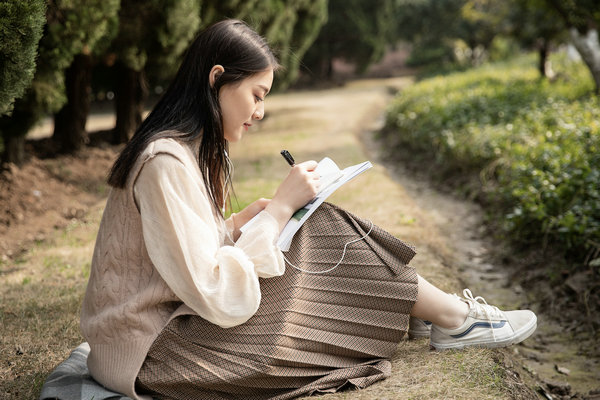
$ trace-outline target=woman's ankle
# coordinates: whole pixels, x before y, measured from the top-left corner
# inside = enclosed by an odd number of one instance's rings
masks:
[[[456,329],[462,326],[467,318],[469,311],[469,305],[465,302],[464,302],[453,296],[452,297],[453,305],[449,311],[446,315],[440,316],[440,320],[436,325],[446,329]]]

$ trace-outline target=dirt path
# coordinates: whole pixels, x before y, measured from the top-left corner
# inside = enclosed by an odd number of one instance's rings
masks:
[[[375,223],[418,247],[418,254],[412,263],[420,274],[447,291],[459,293],[466,286],[500,306],[518,306],[527,303],[526,294],[516,286],[507,284],[505,275],[490,263],[491,241],[482,236],[481,213],[474,205],[437,192],[424,180],[412,178],[402,167],[386,165],[378,158],[379,151],[371,133],[379,128],[386,103],[394,92],[411,82],[406,78],[356,81],[342,88],[271,95],[266,102],[267,117],[230,151],[235,166],[234,185],[240,206],[273,192],[289,169],[278,153],[285,147],[299,160],[331,157],[342,167],[370,159],[375,167],[340,189],[329,200]],[[26,182],[24,190],[34,204],[42,203],[49,206],[36,214],[26,214],[0,233],[0,250],[4,259],[0,261],[0,321],[3,327],[0,344],[0,398],[33,398],[48,372],[81,341],[77,326],[79,305],[87,277],[93,244],[106,190],[101,182],[118,148],[92,148],[88,154],[56,160],[36,160],[36,182]],[[520,368],[519,360],[525,360],[529,370],[560,382],[570,382],[572,392],[587,393],[596,381],[591,379],[598,370],[598,363],[585,364],[575,350],[562,346],[560,360],[551,355],[548,340],[540,341],[539,333],[523,345],[500,351],[478,350],[439,353],[430,350],[426,341],[401,341],[397,356],[392,360],[393,370],[391,377],[362,391],[321,396],[326,400],[343,399],[447,398],[466,399],[531,398],[536,394],[522,384],[523,380],[533,382],[532,373]],[[571,369],[571,376],[559,375],[553,364]],[[47,125],[36,130],[38,137],[51,130]],[[44,181],[53,188],[51,194],[43,188]],[[539,332],[547,333],[542,319]],[[93,121],[101,126],[105,122],[101,118]],[[37,233],[43,225],[43,236]],[[48,342],[49,337],[60,339]]]

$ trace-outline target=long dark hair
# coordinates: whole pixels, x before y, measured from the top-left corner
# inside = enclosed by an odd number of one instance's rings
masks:
[[[108,178],[109,185],[119,188],[124,188],[131,170],[138,157],[148,144],[160,138],[176,138],[185,142],[193,142],[201,136],[198,154],[198,164],[215,210],[220,210],[225,201],[224,189],[228,168],[226,155],[227,145],[223,132],[221,112],[218,99],[219,89],[224,85],[238,82],[254,74],[271,68],[275,70],[279,68],[277,60],[264,39],[242,21],[229,19],[216,23],[200,33],[190,46],[174,79],[154,108],[136,131],[113,165]],[[209,72],[214,65],[223,65],[224,71],[211,87],[209,80]]]

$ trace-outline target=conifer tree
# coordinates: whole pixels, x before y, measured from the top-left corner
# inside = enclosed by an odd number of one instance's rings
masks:
[[[265,37],[278,53],[284,72],[277,80],[278,87],[285,87],[296,79],[301,58],[314,40],[326,17],[326,0],[219,0],[192,1],[156,0],[147,1],[133,0],[123,0],[119,18],[119,33],[112,47],[118,59],[116,66],[118,80],[115,84],[117,122],[113,136],[113,142],[122,143],[128,140],[141,122],[144,102],[147,96],[146,78],[168,80],[174,73],[184,51],[198,30],[225,18],[237,18],[245,21]]]
[[[79,22],[86,30],[82,32],[83,37],[81,49],[73,58],[71,64],[65,71],[65,93],[67,100],[66,104],[54,115],[54,128],[53,139],[58,149],[63,152],[70,152],[80,149],[87,141],[87,135],[85,127],[90,108],[91,96],[92,69],[96,57],[106,51],[108,45],[117,33],[118,22],[117,17],[120,4],[120,0],[92,0],[85,2],[86,6],[77,10]]]
[[[392,41],[394,27],[396,23],[396,2],[392,0],[328,0],[328,20],[321,30],[315,42],[306,55],[305,63],[311,73],[323,78],[331,78],[333,60],[338,57],[355,65],[358,72],[363,72],[373,63],[381,59],[384,54],[386,48]]]
[[[37,66],[32,83],[23,96],[15,102],[13,113],[10,117],[5,116],[0,119],[0,128],[5,146],[3,160],[9,162],[13,162],[19,165],[23,163],[25,158],[24,143],[26,134],[42,116],[58,111],[66,103],[65,88],[65,71],[72,62],[75,55],[81,52],[91,42],[95,42],[90,38],[102,36],[104,15],[92,11],[105,9],[101,1],[91,2],[87,0],[73,0],[61,2],[49,2],[46,12],[46,22],[43,35],[39,43],[39,55],[37,61]],[[115,0],[105,2],[115,4]]]
[[[148,95],[146,84],[146,73],[151,64],[154,71],[158,71],[165,77],[172,75],[184,51],[200,26],[200,1],[190,0],[122,0],[119,16],[119,30],[110,50],[116,54],[115,74],[116,78],[115,87],[116,124],[112,139],[113,143],[124,143],[129,140],[141,122],[142,118],[144,103]]]
[[[305,54],[317,37],[327,18],[327,0],[225,0],[221,1],[206,1],[202,8],[202,22],[203,28],[223,18],[236,18],[244,21],[264,36],[277,54],[283,69],[275,83],[278,88],[285,88],[296,80],[301,62]]]
[[[45,21],[45,12],[46,6],[44,0],[25,0],[17,2],[2,0],[0,6],[0,115],[10,114],[15,99],[21,97],[32,81],[35,70],[38,45]]]

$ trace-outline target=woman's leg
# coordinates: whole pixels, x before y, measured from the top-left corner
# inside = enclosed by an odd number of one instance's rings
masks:
[[[411,315],[418,318],[429,321],[444,328],[452,329],[461,326],[464,322],[469,312],[469,305],[455,296],[446,293],[434,286],[419,275],[418,278],[418,290],[417,301],[412,308]]]

